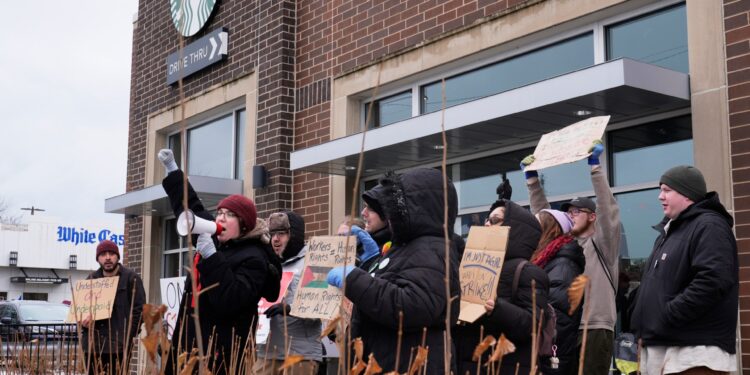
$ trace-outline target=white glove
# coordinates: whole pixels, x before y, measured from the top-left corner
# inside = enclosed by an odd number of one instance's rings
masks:
[[[196,246],[196,251],[200,254],[202,258],[206,259],[215,253],[216,253],[216,249],[211,235],[207,233],[204,233],[199,235]]]
[[[165,168],[168,174],[179,169],[176,163],[174,158],[173,151],[169,149],[161,149],[158,153],[158,158]]]

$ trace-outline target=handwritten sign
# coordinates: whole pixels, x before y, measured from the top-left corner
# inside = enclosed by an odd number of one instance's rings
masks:
[[[327,285],[327,274],[332,268],[345,265],[353,266],[356,252],[357,241],[355,236],[321,236],[311,238],[305,258],[305,263],[295,295],[293,306],[290,315],[302,318],[313,318],[330,320],[339,312],[339,308],[343,295],[339,288]]]
[[[459,321],[474,322],[486,312],[484,307],[485,301],[496,298],[498,285],[506,250],[510,228],[506,226],[493,226],[489,227],[471,226],[465,249],[459,270],[461,289],[461,295]]]
[[[586,158],[591,154],[589,151],[593,141],[601,139],[611,116],[599,116],[597,117],[592,117],[568,126],[562,129],[545,134],[541,138],[534,152],[534,162],[527,166],[525,170],[530,171],[539,170],[550,167],[574,162]]]
[[[72,304],[67,317],[66,321],[71,322],[81,321],[88,317],[92,317],[93,320],[97,320],[110,319],[118,284],[119,276],[77,281],[73,289]]]
[[[161,299],[162,303],[167,306],[167,310],[164,316],[164,320],[168,325],[167,331],[168,339],[171,339],[175,328],[180,306],[184,294],[185,276],[181,277],[166,278],[160,279]]]

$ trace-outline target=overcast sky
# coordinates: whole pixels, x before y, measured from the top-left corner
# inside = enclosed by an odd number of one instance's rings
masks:
[[[123,215],[104,214],[104,199],[125,193],[127,153],[128,119],[133,19],[137,9],[137,0],[122,0],[112,1],[88,0],[82,1],[34,0],[5,2],[0,20],[0,196],[10,207],[5,214],[22,215],[25,221],[29,214],[19,208],[33,206],[45,209],[44,215],[57,217],[66,222],[86,224],[94,222],[123,228]]]

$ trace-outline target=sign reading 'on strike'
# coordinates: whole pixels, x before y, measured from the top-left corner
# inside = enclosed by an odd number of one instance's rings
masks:
[[[69,322],[74,322],[83,320],[88,317],[94,320],[110,319],[119,280],[119,276],[113,277],[109,277],[94,279],[81,280],[76,283],[73,289],[72,304],[66,320]]]

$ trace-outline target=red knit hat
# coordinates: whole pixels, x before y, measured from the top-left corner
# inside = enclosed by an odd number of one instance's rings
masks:
[[[245,226],[244,234],[251,231],[255,228],[257,217],[257,211],[254,202],[242,195],[235,194],[228,197],[219,202],[217,209],[225,208],[231,211],[241,218]]]
[[[98,259],[99,255],[106,252],[110,252],[115,253],[118,257],[119,260],[120,256],[119,250],[118,246],[112,241],[108,240],[104,240],[99,243],[99,244],[96,249],[96,258]]]

